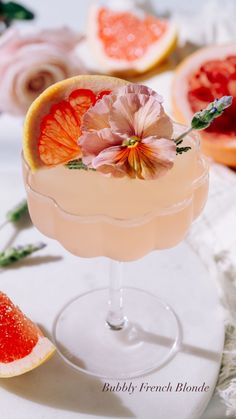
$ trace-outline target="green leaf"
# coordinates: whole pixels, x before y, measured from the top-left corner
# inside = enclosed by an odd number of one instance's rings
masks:
[[[46,244],[40,242],[40,243],[33,244],[29,244],[24,246],[11,247],[0,253],[0,267],[4,267],[16,262],[39,250],[40,250],[46,246]]]
[[[34,13],[29,10],[23,6],[17,3],[13,2],[8,2],[6,3],[0,3],[0,15],[4,18],[9,21],[14,20],[32,20],[34,17]]]
[[[206,109],[202,110],[199,112],[195,113],[191,122],[191,127],[192,129],[201,130],[206,128],[210,126],[210,125],[214,120],[216,118],[222,115],[225,109],[232,105],[232,100],[233,100],[232,96],[224,96],[219,99],[214,100],[214,102],[212,102],[208,105]]]

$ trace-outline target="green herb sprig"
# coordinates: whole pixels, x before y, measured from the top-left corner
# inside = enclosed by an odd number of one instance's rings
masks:
[[[22,259],[26,257],[39,250],[43,249],[46,245],[46,244],[41,242],[39,243],[33,244],[29,244],[22,246],[11,247],[0,253],[0,267],[5,267]]]
[[[7,212],[6,217],[9,222],[11,222],[16,223],[22,219],[22,217],[29,216],[27,201],[25,200],[22,201],[10,210]]]
[[[80,159],[76,159],[72,160],[65,164],[65,168],[66,167],[69,169],[74,170],[72,169],[77,169],[82,170],[80,169],[86,170],[90,170],[95,171],[95,169],[91,168],[90,168],[84,164],[81,158]]]
[[[224,110],[231,106],[233,98],[232,96],[224,96],[219,99],[216,99],[212,102],[204,109],[194,114],[191,122],[191,126],[184,132],[175,139],[174,140],[177,146],[176,151],[177,154],[181,154],[187,151],[192,147],[177,147],[183,142],[183,138],[187,135],[193,130],[202,130],[208,128],[212,122],[223,114]]]
[[[0,225],[0,230],[4,227],[9,223],[17,224],[18,222],[22,221],[23,218],[29,218],[29,215],[27,202],[28,201],[24,200],[22,201],[11,209],[6,213],[6,218],[4,222]]]

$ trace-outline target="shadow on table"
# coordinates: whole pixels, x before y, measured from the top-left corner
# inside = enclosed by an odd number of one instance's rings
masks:
[[[122,418],[122,417],[131,418],[135,417],[133,413],[126,407],[122,403],[121,399],[113,393],[103,393],[102,390],[104,383],[98,379],[75,371],[64,363],[57,354],[51,360],[37,369],[24,375],[6,380],[2,380],[1,385],[4,389],[21,397],[37,403],[63,410],[87,414],[93,414],[98,416],[102,416]]]

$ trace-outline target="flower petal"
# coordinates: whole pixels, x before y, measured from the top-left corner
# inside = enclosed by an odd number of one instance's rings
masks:
[[[147,179],[155,179],[162,175],[173,166],[176,153],[176,146],[174,142],[171,138],[173,129],[171,120],[165,113],[161,104],[162,99],[158,94],[147,87],[140,85],[131,84],[115,90],[110,96],[105,96],[85,113],[82,125],[82,135],[79,140],[79,144],[82,150],[84,163],[104,173],[116,176],[124,176],[125,174],[132,178]],[[133,142],[129,142],[124,143],[124,139],[128,140],[133,136],[139,137]]]
[[[150,88],[144,85],[134,84],[132,83],[125,86],[120,87],[113,91],[118,96],[126,95],[131,93],[138,94],[143,94],[149,96],[153,96],[157,99],[160,104],[164,101],[163,100],[162,96]]]
[[[125,176],[127,173],[124,166],[124,162],[126,162],[126,152],[127,148],[126,147],[118,146],[113,146],[115,147],[110,147],[102,151],[97,157],[93,159],[92,166],[94,168],[97,170],[107,174],[109,173],[113,175],[113,176],[120,177]]]
[[[104,95],[102,99],[100,100],[93,106],[84,114],[83,120],[81,128],[82,132],[95,131],[110,127],[109,126],[109,117],[110,111],[112,104],[112,100],[111,95]]]
[[[80,146],[84,157],[83,160],[85,164],[90,164],[93,158],[99,154],[103,150],[109,147],[122,144],[123,138],[116,133],[112,132],[110,128],[104,128],[104,129],[96,131],[89,132],[85,132],[79,139],[78,143]]]
[[[140,138],[143,138],[147,136],[154,135],[152,136],[171,138],[173,130],[171,120],[164,112],[162,106],[154,96],[149,96],[141,94],[135,94],[131,93],[124,96],[118,97],[113,104],[110,114],[109,122],[112,129],[113,130],[122,134],[126,134],[130,136],[134,135]]]
[[[162,106],[161,107],[159,117],[153,120],[148,115],[144,126],[143,135],[143,137],[154,136],[152,137],[160,138],[164,138],[171,139],[173,134],[173,124],[170,118],[166,115]],[[154,116],[154,111],[152,115]]]
[[[141,105],[140,100],[140,96],[135,94],[128,94],[125,96],[119,96],[114,102],[110,112],[109,121],[110,126],[113,130],[122,134],[125,134],[129,136],[135,135],[134,124],[134,115],[139,109]],[[148,98],[148,96],[142,96]]]
[[[165,174],[168,170],[172,168],[176,154],[176,146],[174,141],[162,138],[163,139],[153,139],[153,137],[149,137],[143,141],[138,143],[133,147],[128,147],[118,146],[110,147],[100,152],[98,156],[93,159],[92,166],[96,169],[104,172],[105,173],[111,173],[116,176],[116,171],[121,175],[122,173],[127,174],[132,178],[147,179],[145,180],[156,179]]]
[[[140,159],[142,163],[142,170],[141,174],[143,179],[155,179],[163,175],[170,169],[173,167],[174,162],[176,155],[176,146],[173,140],[163,138],[159,139],[159,138],[148,137],[139,144],[138,150]]]
[[[150,136],[155,136],[160,137],[171,138],[172,132],[173,131],[172,124],[170,119],[164,112],[163,108],[152,95],[146,100],[142,98],[141,102],[141,106],[134,116],[134,126],[135,132],[138,137],[143,138]]]

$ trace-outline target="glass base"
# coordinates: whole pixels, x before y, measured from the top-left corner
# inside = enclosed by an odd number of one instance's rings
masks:
[[[177,316],[167,304],[148,292],[134,288],[123,288],[124,309],[126,318],[125,326],[120,330],[112,330],[106,322],[108,307],[108,289],[98,289],[82,294],[65,305],[59,313],[55,321],[53,329],[53,337],[58,350],[63,359],[73,367],[88,374],[102,378],[121,379],[127,379],[140,376],[162,367],[174,356],[179,347],[181,334]]]

